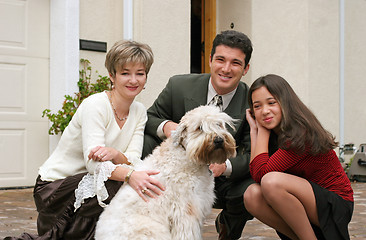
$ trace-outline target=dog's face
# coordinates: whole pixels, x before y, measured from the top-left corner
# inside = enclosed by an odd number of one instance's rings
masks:
[[[186,113],[181,120],[175,132],[172,136],[174,144],[183,146],[186,150],[188,157],[203,164],[218,163],[224,163],[227,158],[234,157],[236,156],[236,144],[231,134],[227,131],[226,126],[233,128],[233,119],[225,113],[220,111],[217,107],[209,106],[200,106]]]

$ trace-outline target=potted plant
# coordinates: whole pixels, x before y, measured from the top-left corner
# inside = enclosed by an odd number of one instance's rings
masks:
[[[99,75],[95,82],[96,83],[91,83],[92,70],[90,61],[86,59],[81,59],[80,61],[82,68],[79,72],[80,77],[78,82],[79,92],[75,93],[74,96],[66,95],[61,109],[56,113],[52,113],[50,109],[45,109],[43,112],[42,117],[47,117],[52,124],[48,131],[50,135],[56,135],[63,132],[68,125],[76,111],[79,106],[84,99],[93,94],[106,90],[110,90],[111,85],[110,80],[108,76],[103,76]]]

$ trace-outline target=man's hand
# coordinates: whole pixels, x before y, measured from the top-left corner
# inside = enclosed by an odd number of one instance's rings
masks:
[[[163,131],[165,135],[167,138],[171,136],[171,132],[176,130],[176,129],[178,125],[177,123],[170,121],[168,121],[168,123],[167,121],[163,127]]]
[[[215,178],[216,177],[220,176],[226,171],[227,165],[226,167],[226,163],[222,163],[224,164],[210,164],[209,168],[212,172]]]

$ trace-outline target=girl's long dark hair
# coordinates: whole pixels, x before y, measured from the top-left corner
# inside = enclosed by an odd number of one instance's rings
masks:
[[[299,98],[286,80],[279,76],[272,74],[270,74],[259,78],[252,84],[249,90],[249,104],[253,113],[252,93],[257,89],[263,86],[269,91],[278,102],[281,107],[282,115],[280,126],[280,132],[278,136],[278,144],[280,148],[296,150],[302,153],[308,149],[310,154],[314,155],[328,152],[330,150],[335,148],[338,144],[335,140],[334,136],[329,132],[325,130],[319,121],[311,111]]]

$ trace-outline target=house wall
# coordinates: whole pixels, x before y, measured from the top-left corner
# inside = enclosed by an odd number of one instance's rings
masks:
[[[327,0],[319,1],[287,0],[256,1],[250,0],[217,0],[217,32],[229,29],[234,24],[233,29],[246,33],[252,40],[254,49],[249,73],[241,79],[249,85],[261,75],[273,73],[283,76],[292,86],[299,96],[317,116],[321,122],[339,141],[343,132],[343,143],[353,142],[356,146],[366,141],[366,111],[361,97],[366,88],[365,74],[366,54],[363,46],[366,36],[363,25],[366,19],[366,2],[362,0],[344,1],[345,26],[344,91],[344,123],[340,115],[340,63],[340,10],[340,1]],[[134,0],[133,5],[133,39],[144,42],[152,47],[155,57],[155,62],[148,77],[148,83],[145,90],[136,98],[148,108],[164,87],[170,76],[182,73],[189,73],[190,25],[190,1],[150,0]],[[120,13],[124,10],[121,1],[108,0],[106,4],[93,0],[80,0],[80,38],[107,41],[109,47],[115,41],[123,37],[123,17]],[[80,51],[80,56],[90,58],[94,67],[104,73],[104,54]]]
[[[134,39],[149,44],[153,51],[154,55],[154,63],[148,77],[146,89],[136,98],[148,107],[150,106],[167,83],[170,77],[177,74],[189,73],[190,69],[190,0],[184,0],[174,1],[168,0],[134,0]]]
[[[286,78],[303,101],[312,109],[326,129],[330,130],[339,141],[343,130],[345,143],[353,142],[356,146],[366,142],[366,113],[363,99],[366,83],[363,78],[366,74],[366,56],[364,23],[366,22],[366,0],[339,1],[327,0],[320,1],[286,0],[217,0],[217,32],[231,28],[246,33],[252,40],[254,49],[249,72],[242,80],[249,85],[259,76],[269,73],[276,73]],[[6,21],[1,22],[6,27],[2,37],[7,40],[2,42],[2,49],[3,63],[15,59],[19,59],[19,52],[36,49],[35,55],[42,54],[42,62],[46,64],[44,69],[43,64],[27,65],[27,71],[36,72],[43,68],[43,73],[33,81],[30,74],[26,74],[29,87],[36,87],[39,80],[47,78],[47,66],[49,62],[49,92],[44,89],[42,97],[32,98],[26,103],[32,106],[41,105],[54,111],[59,109],[66,94],[73,94],[77,89],[79,57],[91,60],[93,71],[97,70],[102,75],[107,75],[104,65],[105,53],[77,50],[78,39],[107,42],[107,50],[118,40],[125,38],[124,3],[129,2],[133,4],[131,26],[133,39],[149,44],[152,48],[155,56],[155,61],[149,74],[146,89],[136,98],[148,108],[164,87],[170,76],[190,72],[190,0],[107,0],[103,1],[91,0],[21,0],[13,2],[6,1],[2,4],[24,7],[28,11],[18,12],[20,17],[14,18],[14,24],[26,24],[25,19],[37,20],[37,24],[29,24],[40,29],[49,29],[49,45],[45,35],[37,35],[39,39],[27,38],[27,44],[22,47],[12,46],[7,50],[3,45],[9,44],[8,38],[22,31],[33,30],[30,27],[14,31]],[[46,158],[48,141],[50,154],[58,142],[58,137],[48,137],[46,133],[28,131],[30,135],[28,139],[35,137],[38,141],[27,141],[45,147],[44,151],[20,151],[20,159],[23,163],[26,178],[11,180],[7,176],[0,187],[9,186],[29,185],[37,175],[36,170]],[[344,11],[344,122],[340,115],[341,107],[340,83],[342,62],[340,57],[341,37],[341,20],[340,15]],[[7,136],[9,126],[24,122],[9,120],[8,110],[0,116],[4,134],[1,136]],[[33,124],[38,121],[46,131],[46,119],[40,119],[40,110],[29,111],[38,116],[36,120],[26,120],[24,124]],[[37,12],[42,7],[50,10],[43,11],[41,16]],[[4,98],[0,105],[4,106],[9,99]],[[49,101],[40,101],[49,95]],[[37,61],[37,57],[30,57],[31,61]],[[35,98],[38,104],[30,104]],[[34,35],[38,31],[29,31]],[[48,84],[40,84],[46,88]],[[11,144],[5,139],[5,144]],[[49,14],[49,18],[42,17]]]
[[[358,147],[360,143],[366,143],[366,102],[364,98],[366,90],[366,83],[365,79],[366,73],[366,49],[365,45],[366,41],[366,33],[365,29],[366,15],[366,1],[360,0],[355,0],[351,1],[345,1],[345,90],[345,142],[352,142]]]
[[[114,43],[124,38],[123,33],[123,1],[119,0],[106,0],[102,1],[90,0],[80,0],[80,13],[79,11],[80,24],[79,39],[98,41],[107,43],[107,51],[112,47]],[[105,57],[106,53],[93,51],[80,50],[80,58],[88,59],[91,63],[93,74],[93,79],[97,78],[96,70],[103,76],[109,75],[104,66]]]
[[[152,48],[154,55],[154,63],[149,73],[146,88],[136,99],[141,102],[148,108],[165,86],[169,78],[173,75],[183,73],[189,73],[190,67],[190,0],[173,1],[165,0],[133,0],[133,40],[146,43]],[[83,39],[107,42],[107,47],[108,51],[115,41],[128,38],[123,33],[123,1],[115,0],[102,1],[88,0],[80,0],[80,38]],[[80,58],[86,58],[91,60],[93,70],[98,70],[101,75],[107,75],[104,65],[105,53],[86,51],[80,50]]]
[[[249,84],[262,75],[273,73],[283,76],[292,86],[301,99],[315,114],[326,129],[336,136],[337,140],[341,140],[342,124],[344,128],[344,143],[353,142],[357,148],[360,143],[366,142],[366,111],[361,97],[366,88],[366,83],[363,79],[365,72],[366,50],[362,45],[366,39],[366,33],[363,29],[363,24],[366,19],[365,13],[366,2],[361,0],[349,1],[344,1],[345,27],[344,102],[344,126],[340,116],[340,26],[340,2],[331,0],[317,1],[287,0],[256,1],[250,0],[218,0],[218,31],[230,29],[230,24],[234,22],[234,29],[246,33],[252,40],[254,49],[252,57],[250,70],[243,80]]]

